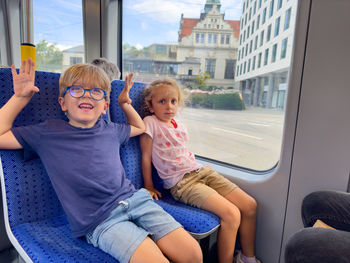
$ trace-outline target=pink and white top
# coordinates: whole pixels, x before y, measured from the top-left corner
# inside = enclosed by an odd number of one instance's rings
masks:
[[[160,177],[164,182],[164,188],[169,189],[178,183],[186,173],[187,173],[202,167],[203,166],[195,161],[195,157],[193,153],[189,152],[184,143],[188,140],[188,135],[186,127],[180,123],[173,123],[175,127],[171,127],[158,119],[155,115],[151,115],[144,118],[146,129],[145,133],[149,135],[153,139],[152,154],[152,162],[156,169]]]

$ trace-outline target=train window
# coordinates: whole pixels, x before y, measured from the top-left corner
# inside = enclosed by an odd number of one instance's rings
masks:
[[[49,1],[43,0],[35,0],[33,3],[34,44],[36,45],[37,55],[37,70],[56,72],[61,72],[71,65],[79,63],[85,62],[83,30],[82,5],[82,0],[53,0]]]
[[[273,13],[274,2],[281,3],[281,1],[258,1],[260,7],[250,14],[250,9],[247,2],[241,0],[223,1],[177,1],[165,0],[161,1],[125,0],[123,4],[123,26],[122,70],[124,75],[128,72],[134,72],[135,80],[148,83],[158,78],[171,77],[183,86],[186,97],[186,107],[180,112],[179,117],[187,126],[190,136],[188,147],[199,156],[214,161],[258,171],[265,171],[275,166],[279,159],[281,145],[289,67],[290,65],[297,1],[290,1],[279,5]],[[274,38],[264,40],[264,32],[272,32],[271,25],[277,20],[290,21]],[[244,33],[253,28],[248,34],[244,38]],[[216,34],[220,38],[215,41]],[[156,52],[161,48],[163,52]],[[205,26],[211,24],[211,28]]]

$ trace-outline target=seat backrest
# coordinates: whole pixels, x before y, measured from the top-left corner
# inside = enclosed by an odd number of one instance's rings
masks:
[[[9,222],[12,227],[23,223],[43,220],[63,214],[63,210],[53,188],[45,170],[39,158],[35,158],[34,154],[19,150],[15,151],[9,150],[1,150],[0,153],[4,183],[2,190],[6,190],[6,203],[3,209],[8,211]],[[29,125],[41,122],[47,119],[64,119],[66,118],[59,105],[58,100],[58,85],[60,74],[37,71],[35,77],[35,84],[40,90],[39,94],[35,94],[30,102],[17,117],[13,126],[20,126]],[[0,108],[10,99],[13,94],[13,86],[11,69],[0,69]]]
[[[139,136],[131,138],[125,146],[121,147],[121,157],[122,163],[126,172],[126,176],[133,184],[137,188],[143,187],[143,183],[141,161],[141,152],[139,142]],[[116,80],[112,82],[110,110],[110,115],[111,121],[119,123],[127,123],[126,118],[118,103],[118,98],[120,94],[124,87],[125,82],[120,80]],[[143,119],[143,111],[144,99],[142,93],[147,84],[143,83],[134,83],[129,95],[132,101],[132,105],[134,108],[140,115]],[[153,167],[153,178],[154,184],[157,189],[162,190],[163,188],[161,179],[157,175],[157,173]]]

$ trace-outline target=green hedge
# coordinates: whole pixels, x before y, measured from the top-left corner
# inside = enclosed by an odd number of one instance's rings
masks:
[[[240,110],[244,110],[245,109],[245,105],[239,93],[235,92],[236,93],[220,94],[194,94],[196,93],[191,94],[190,99],[190,104],[193,106],[198,106],[207,108],[218,109]]]

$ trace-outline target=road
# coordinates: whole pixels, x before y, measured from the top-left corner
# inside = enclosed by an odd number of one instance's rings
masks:
[[[243,111],[217,110],[193,108],[188,107],[179,111],[178,117],[188,128],[190,139],[187,145],[190,150],[196,154],[221,161],[256,170],[265,170],[269,169],[275,165],[279,158],[281,145],[284,116],[284,112],[280,110],[257,108],[250,108]]]

